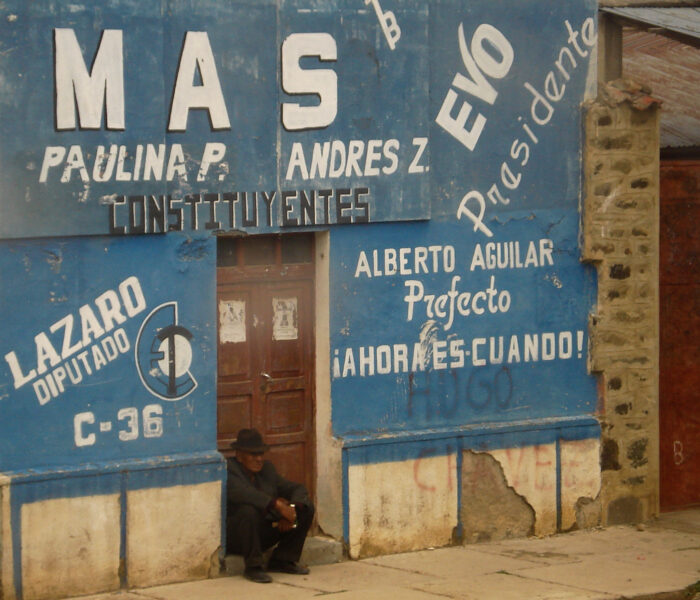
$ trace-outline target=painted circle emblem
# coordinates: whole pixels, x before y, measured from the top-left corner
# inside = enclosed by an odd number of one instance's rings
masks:
[[[190,371],[193,359],[192,342],[193,334],[178,322],[178,310],[176,302],[168,302],[156,307],[145,319],[139,331],[136,343],[135,361],[142,384],[155,396],[164,400],[174,401],[184,398],[197,387],[197,382]]]

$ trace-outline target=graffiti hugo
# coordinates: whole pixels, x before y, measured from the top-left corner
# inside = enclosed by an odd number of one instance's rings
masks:
[[[153,309],[146,317],[140,327],[134,345],[129,335],[129,322],[147,310],[147,302],[139,278],[130,275],[113,289],[108,289],[74,311],[65,315],[34,336],[33,351],[22,353],[16,350],[8,351],[4,357],[10,369],[16,391],[30,385],[36,399],[42,406],[81,386],[93,385],[100,375],[120,358],[129,355],[133,347],[136,369],[143,386],[154,396],[162,400],[175,401],[184,398],[198,386],[190,370],[192,359],[191,332],[179,324],[177,302],[167,302]],[[112,431],[112,420],[97,420],[94,411],[83,411],[74,416],[74,440],[77,447],[95,445],[97,433]],[[139,438],[138,411],[136,407],[116,408],[116,420],[125,422],[125,428],[117,431],[120,442]],[[150,404],[141,409],[144,437],[159,437],[163,434],[162,421],[162,407],[158,404]]]

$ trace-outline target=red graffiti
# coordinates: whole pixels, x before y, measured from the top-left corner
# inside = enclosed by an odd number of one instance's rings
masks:
[[[437,489],[435,485],[429,485],[423,481],[420,474],[421,468],[425,458],[436,455],[437,449],[433,447],[429,447],[421,450],[418,457],[414,462],[413,468],[414,476],[414,481],[419,489],[431,492],[435,492]],[[447,489],[451,492],[454,488],[454,455],[448,446],[447,461]]]

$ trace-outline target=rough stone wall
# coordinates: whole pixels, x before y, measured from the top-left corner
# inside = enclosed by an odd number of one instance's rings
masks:
[[[627,81],[614,81],[601,88],[598,99],[587,107],[585,118],[583,237],[583,261],[593,261],[598,271],[598,291],[597,306],[590,320],[590,369],[599,375],[599,417],[601,424],[602,515],[604,524],[638,522],[658,513],[659,473],[658,450],[658,301],[659,161],[658,104],[641,88]]]

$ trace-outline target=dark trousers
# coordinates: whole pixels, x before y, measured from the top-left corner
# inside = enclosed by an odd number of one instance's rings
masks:
[[[227,553],[243,555],[246,567],[264,567],[263,560],[263,552],[277,544],[270,560],[288,561],[297,562],[301,554],[307,533],[312,523],[314,512],[314,506],[298,505],[297,510],[297,527],[283,533],[268,520],[261,511],[250,505],[240,505],[232,514],[227,515]]]

